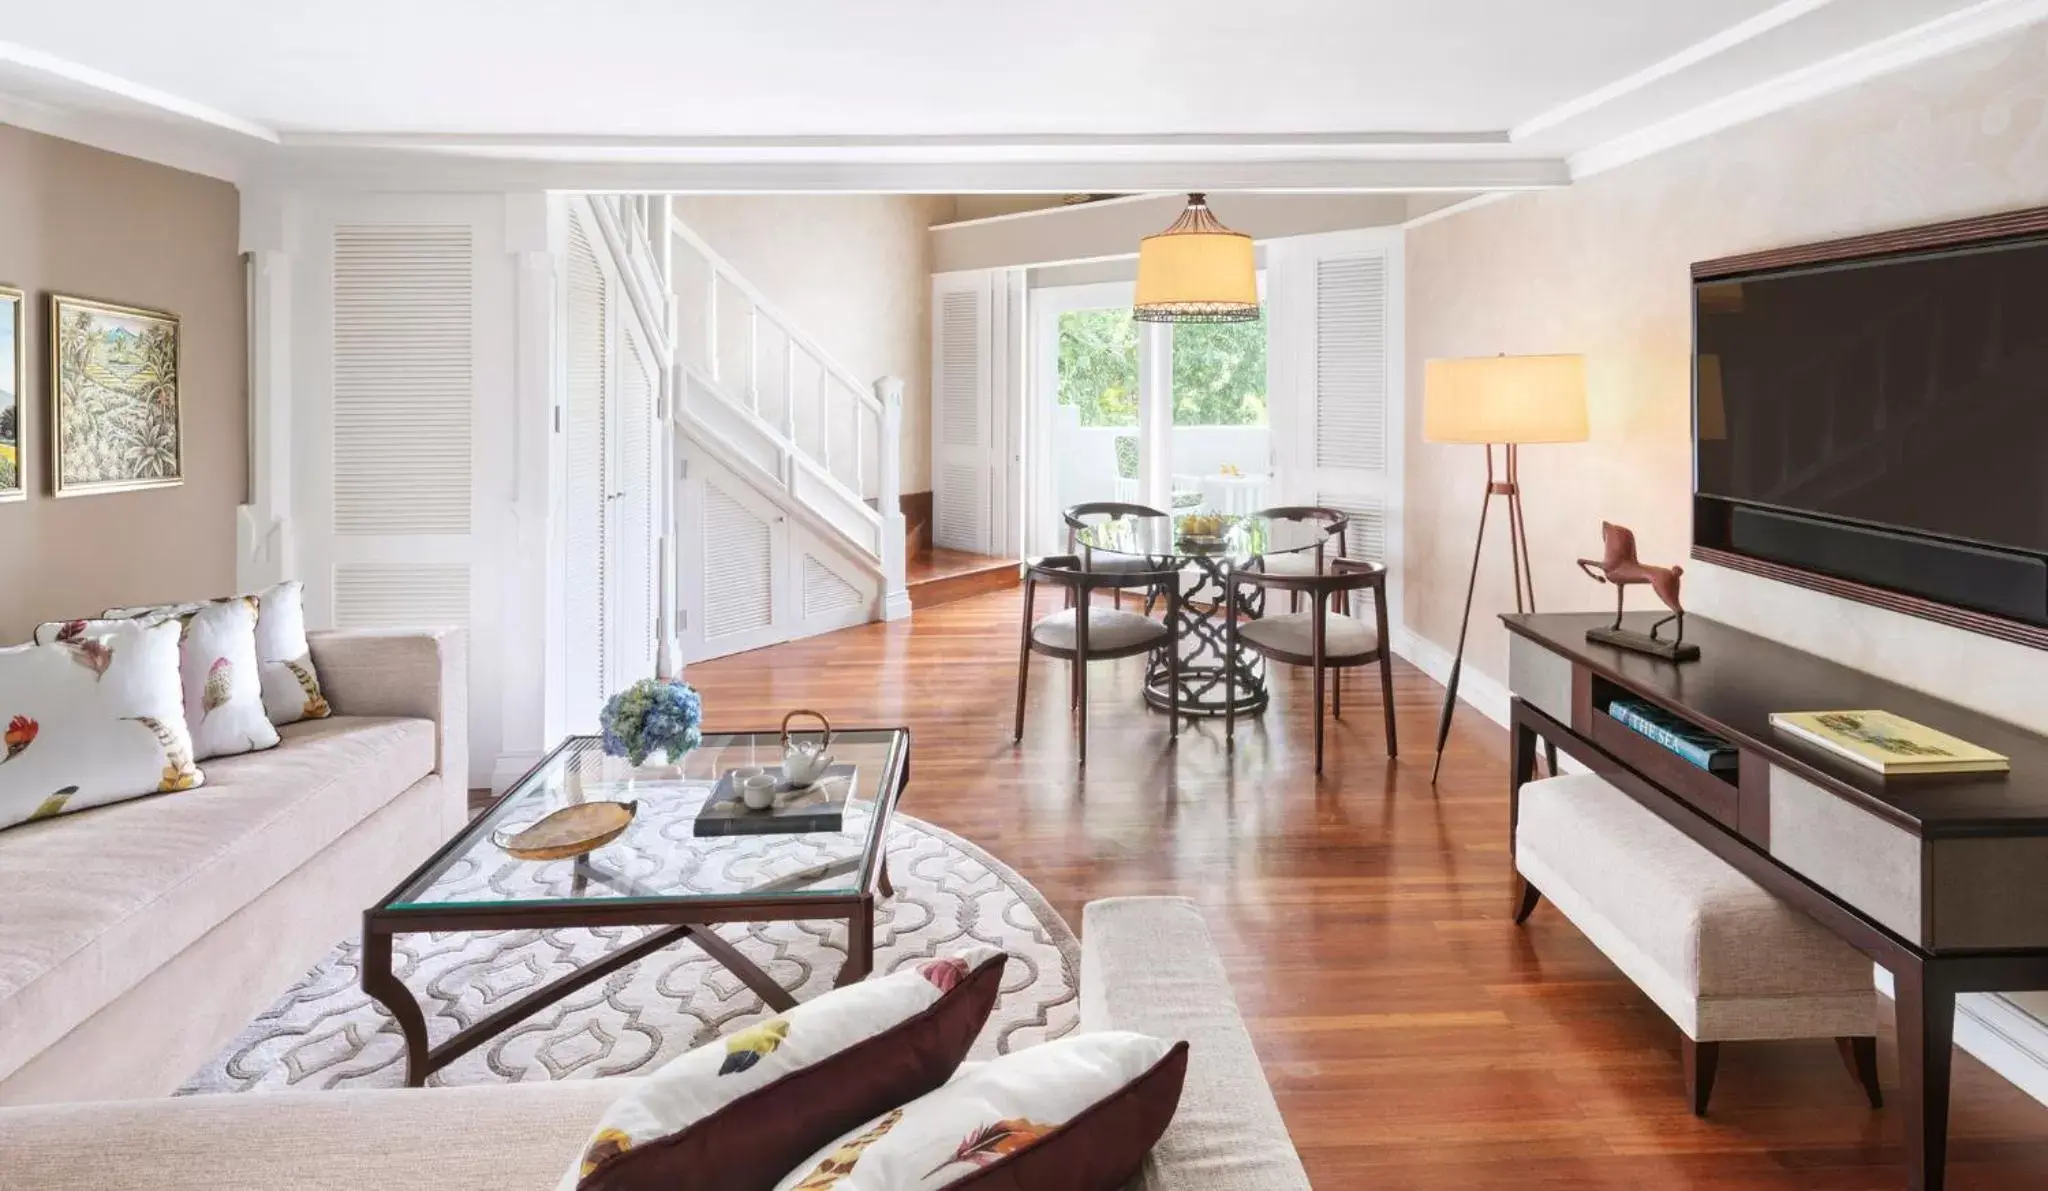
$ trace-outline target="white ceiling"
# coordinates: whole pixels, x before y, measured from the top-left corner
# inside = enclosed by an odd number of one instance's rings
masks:
[[[1304,165],[1245,178],[1341,177],[1332,164],[1364,163],[1359,184],[1382,188],[1409,163],[1445,186],[1562,182],[1569,159],[1768,85],[1907,39],[1962,41],[2042,15],[2041,0],[1042,0],[998,5],[958,0],[582,0],[347,0],[338,4],[265,0],[0,0],[0,119],[138,121],[231,157],[364,162],[364,154],[548,163],[557,182],[581,163],[645,171],[649,165],[1094,163],[1107,175],[1045,182],[1048,189],[1107,189],[1119,163]]]

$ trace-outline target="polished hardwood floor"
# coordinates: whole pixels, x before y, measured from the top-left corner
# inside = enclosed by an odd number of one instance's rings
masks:
[[[1024,743],[1010,740],[1021,596],[1010,590],[933,608],[895,625],[873,625],[690,667],[713,729],[772,727],[787,708],[813,706],[842,724],[909,724],[914,768],[904,810],[973,839],[1028,877],[1073,924],[1089,899],[1122,894],[1185,894],[1203,905],[1293,1137],[1316,1188],[1725,1188],[1839,1191],[1903,1187],[1896,1120],[1869,1108],[1828,1041],[1727,1045],[1709,1119],[1692,1118],[1682,1092],[1677,1030],[1551,907],[1513,928],[1505,795],[1506,733],[1469,709],[1457,718],[1438,788],[1428,783],[1440,686],[1403,663],[1394,684],[1402,755],[1387,757],[1374,676],[1351,675],[1321,780],[1311,772],[1305,673],[1278,667],[1273,708],[1240,728],[1236,754],[1225,755],[1221,722],[1198,723],[1169,749],[1164,718],[1141,707],[1139,660],[1097,664],[1090,677],[1090,765],[1076,770],[1064,665],[1034,658]],[[1950,1188],[2048,1188],[2048,1110],[1965,1056],[1957,1056]],[[1881,1060],[1888,1089],[1897,1071],[1888,1026]]]

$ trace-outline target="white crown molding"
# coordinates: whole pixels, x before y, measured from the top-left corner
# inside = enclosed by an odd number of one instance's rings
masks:
[[[280,143],[277,131],[242,117],[88,66],[18,44],[0,41],[0,62],[82,88],[86,91],[272,144]]]
[[[1574,154],[1568,160],[1573,179],[1588,177],[1946,53],[1950,53],[2048,18],[2048,0],[1983,0],[1972,6],[1701,105],[1686,112]]]
[[[1468,159],[1425,157],[1355,160],[1262,160],[1196,159],[1173,161],[1052,160],[1021,162],[762,162],[740,163],[581,162],[446,156],[434,154],[290,148],[266,158],[266,168],[277,182],[368,190],[394,187],[464,191],[518,189],[667,193],[1014,193],[1242,191],[1346,193],[1517,190],[1558,187],[1570,181],[1564,160],[1557,158]]]
[[[1503,200],[1518,192],[1501,190],[1478,194],[1407,220],[1401,225],[1404,230],[1411,230]]]
[[[170,125],[28,100],[15,95],[0,94],[0,123],[144,161],[232,183],[240,183],[249,173],[249,150],[255,144],[235,138],[237,143],[221,144],[224,133],[203,134],[189,125]]]
[[[1782,0],[1778,4],[1640,70],[1556,106],[1516,125],[1508,134],[1509,140],[1518,142],[1569,121],[1766,34],[1834,2],[1830,0]]]
[[[285,131],[277,141],[292,148],[400,151],[562,160],[730,163],[791,160],[887,163],[909,161],[1076,159],[1126,160],[1143,158],[1400,156],[1403,152],[1503,147],[1511,140],[1506,130],[1446,131],[1393,130],[1303,133],[1076,133],[723,136],[566,135]]]

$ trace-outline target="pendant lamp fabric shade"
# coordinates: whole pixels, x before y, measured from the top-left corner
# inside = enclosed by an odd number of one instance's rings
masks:
[[[1260,315],[1253,240],[1248,235],[1225,228],[1211,213],[1202,194],[1191,194],[1186,209],[1170,228],[1141,240],[1133,316],[1143,322],[1239,322],[1256,320]]]
[[[1579,442],[1589,438],[1584,358],[1578,355],[1537,355],[1428,360],[1425,366],[1424,439],[1430,442],[1504,444]]]

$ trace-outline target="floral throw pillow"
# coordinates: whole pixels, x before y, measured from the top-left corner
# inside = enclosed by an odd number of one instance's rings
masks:
[[[1077,1035],[1017,1051],[986,1063],[933,1092],[860,1125],[819,1151],[785,1177],[774,1191],[929,1191],[977,1189],[1059,1188],[1063,1191],[1117,1191],[1128,1183],[1172,1120],[1185,1078],[1188,1046],[1118,1030]]]
[[[279,727],[305,719],[326,718],[331,712],[321,690],[307,640],[303,607],[303,583],[291,579],[249,596],[239,596],[211,602],[215,604],[254,599],[257,605],[255,650],[263,710],[272,724]],[[201,603],[108,609],[103,616],[118,619],[184,615],[209,605]]]
[[[952,1076],[984,1024],[998,997],[1006,956],[994,948],[981,947],[907,966],[897,972],[834,990],[674,1059],[605,1111],[583,1153],[562,1178],[562,1191],[770,1191],[794,1160],[880,1112],[923,1095]]]
[[[184,717],[177,623],[112,625],[104,632],[59,633],[50,641],[0,650],[0,828],[148,794],[189,789],[201,783]]]
[[[181,677],[186,721],[197,760],[272,748],[279,743],[278,733],[265,714],[259,682],[256,648],[257,601],[251,596],[195,606],[164,618],[180,625]],[[102,634],[136,623],[117,619],[50,623],[37,627],[35,641],[50,644],[64,638]]]

